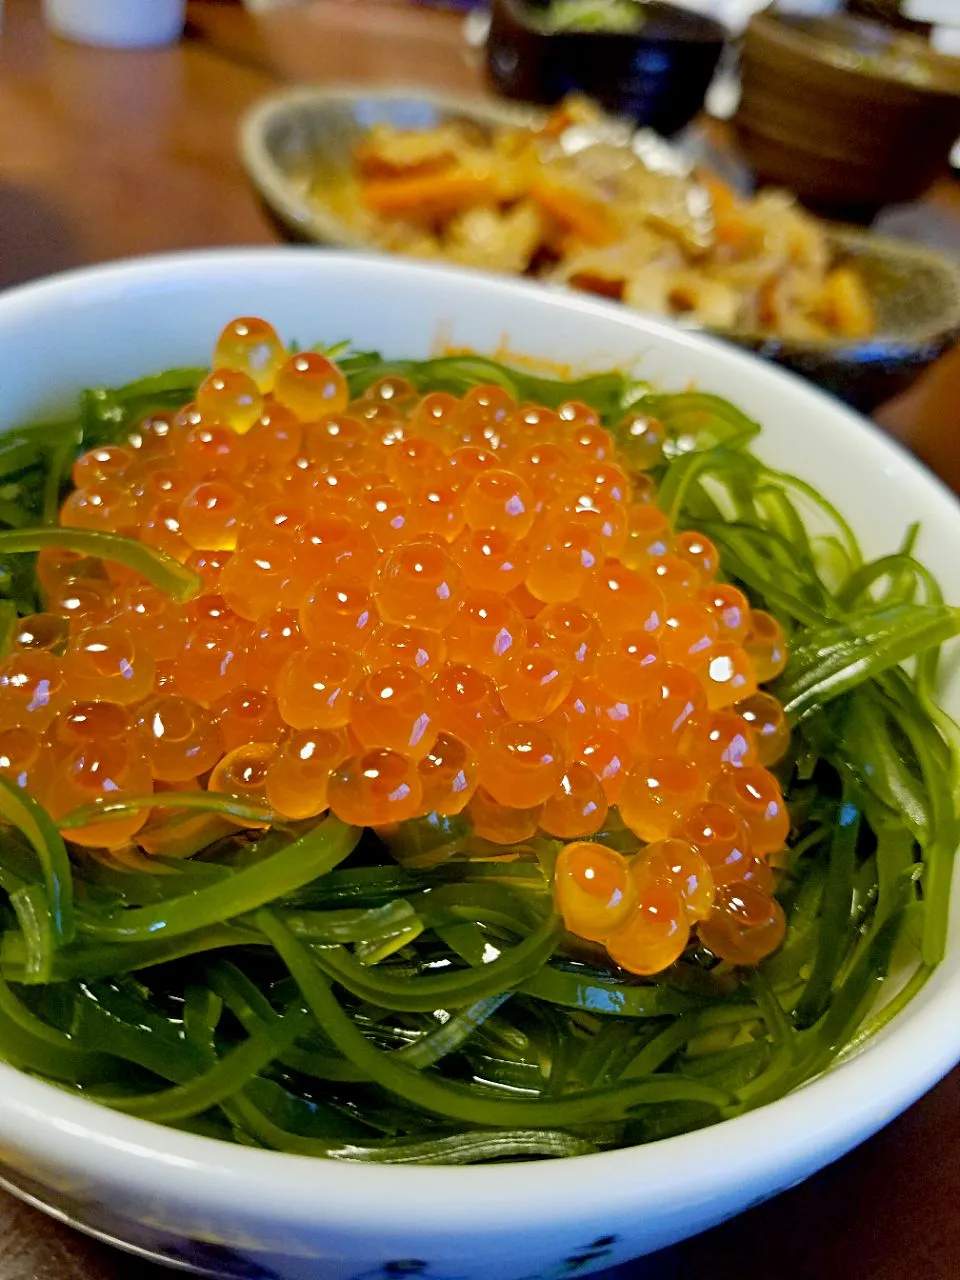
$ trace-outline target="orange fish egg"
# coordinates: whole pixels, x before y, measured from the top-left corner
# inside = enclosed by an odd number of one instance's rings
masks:
[[[87,741],[77,746],[58,762],[55,778],[50,778],[40,798],[55,821],[65,817],[71,810],[83,806],[151,794],[152,780],[145,758],[133,743],[119,739],[110,739],[103,741]],[[149,806],[129,814],[91,823],[81,828],[72,828],[63,833],[70,842],[84,847],[115,848],[124,846],[149,818]]]
[[[361,582],[370,582],[375,574],[380,557],[378,546],[372,534],[344,515],[334,514],[319,514],[307,518],[298,533],[293,575],[304,588],[311,586],[316,580],[330,577],[338,573],[345,573]]]
[[[448,456],[446,475],[448,484],[459,492],[468,487],[475,477],[482,472],[499,467],[499,461],[493,451],[474,445],[461,445]]]
[[[388,622],[441,630],[452,621],[460,605],[460,573],[451,555],[441,546],[424,538],[407,544],[390,553],[379,574],[377,602],[381,616]]]
[[[587,580],[579,600],[580,606],[597,619],[606,637],[629,631],[645,631],[655,635],[661,626],[664,614],[664,599],[662,593],[650,578],[611,560]]]
[[[568,517],[581,527],[590,531],[599,537],[603,554],[611,559],[618,559],[626,545],[628,534],[628,522],[627,509],[623,503],[615,501],[603,492],[595,494],[581,494],[575,498],[564,500],[562,506]]]
[[[331,809],[342,821],[358,826],[378,826],[404,821],[415,816],[422,807],[422,785],[416,764],[398,753],[384,748],[375,748],[352,757],[335,766],[330,773],[328,785],[328,801]]]
[[[438,727],[474,747],[488,729],[503,719],[505,714],[494,681],[486,674],[470,665],[448,661],[440,670],[431,687],[436,698]]]
[[[279,609],[265,615],[256,623],[248,640],[245,666],[248,677],[273,690],[279,672],[286,660],[295,653],[306,647],[306,639],[300,630],[297,612],[289,609]]]
[[[562,519],[555,522],[548,522],[531,540],[525,584],[532,595],[544,603],[556,603],[573,602],[579,597],[590,575],[599,569],[604,556],[601,538],[598,534],[570,519]]]
[[[470,800],[477,787],[478,773],[475,757],[467,744],[450,734],[441,731],[435,739],[427,754],[420,760],[418,768],[422,789],[422,804],[425,812],[451,816],[460,813]]]
[[[569,764],[557,790],[544,802],[540,825],[547,833],[565,840],[585,838],[599,831],[607,816],[608,802],[600,780],[588,765],[575,761]]]
[[[717,886],[738,882],[752,861],[753,851],[749,830],[739,813],[728,805],[711,800],[696,805],[685,814],[677,832],[704,857]]]
[[[492,843],[506,846],[521,844],[533,838],[538,829],[542,810],[541,804],[518,807],[502,805],[482,786],[477,786],[466,810],[475,835]]]
[[[126,532],[136,525],[138,513],[133,496],[121,479],[106,479],[93,482],[85,488],[74,490],[63,503],[60,512],[61,526],[105,532]]]
[[[680,892],[690,924],[705,919],[710,913],[716,893],[715,883],[710,868],[701,854],[686,840],[674,838],[651,843],[635,857],[631,865],[631,874],[638,886],[638,896],[641,896],[641,887],[652,880],[669,883]]]
[[[273,387],[273,394],[276,400],[290,410],[303,422],[316,421],[326,414],[343,412],[347,407],[349,396],[346,380],[340,369],[326,357],[316,352],[301,352],[289,358],[276,372]]]
[[[267,777],[278,752],[277,744],[257,742],[241,745],[226,753],[212,770],[208,784],[208,791],[232,797],[240,803],[267,809]],[[228,815],[224,815],[242,827],[268,825],[243,818],[232,818]]]
[[[750,884],[723,886],[718,890],[715,905],[709,917],[700,924],[698,931],[702,943],[718,957],[733,964],[754,965],[777,949],[783,940],[786,929],[784,913],[778,902],[766,893]]]
[[[428,683],[411,668],[395,664],[363,675],[353,694],[350,727],[358,742],[365,748],[380,747],[395,751],[410,759],[419,760],[430,750],[437,733],[436,699]]]
[[[87,627],[106,623],[114,617],[121,605],[111,583],[102,579],[77,579],[49,593],[47,603],[49,610],[58,613],[67,620],[70,630],[74,633]]]
[[[69,637],[69,620],[57,614],[46,612],[24,616],[18,619],[14,626],[10,639],[12,650],[40,650],[56,654],[63,653]]]
[[[597,664],[596,681],[609,695],[629,703],[640,702],[660,689],[661,650],[657,640],[646,631],[627,630],[605,642],[601,647]]]
[[[121,596],[118,609],[113,616],[113,621],[132,635],[141,649],[155,660],[169,660],[177,657],[186,641],[191,624],[184,607],[171,600],[165,593],[147,582],[129,586]]]
[[[447,657],[447,640],[441,633],[421,628],[390,624],[383,624],[375,629],[363,648],[362,658],[364,667],[369,671],[396,664],[410,668],[426,679],[432,679],[439,671]]]
[[[242,548],[259,544],[263,542],[283,543],[287,537],[299,542],[299,535],[310,514],[308,507],[288,495],[280,498],[254,499],[246,513],[238,537],[238,545]]]
[[[761,855],[776,852],[785,844],[790,828],[790,816],[777,779],[766,769],[759,765],[751,765],[739,768],[725,765],[711,787],[711,798],[734,809],[743,819],[750,833],[754,853]]]
[[[601,633],[596,620],[575,603],[560,602],[548,605],[539,610],[528,632],[531,644],[546,644],[573,661],[579,677],[589,677],[594,668],[601,646]]]
[[[516,473],[503,469],[489,469],[478,474],[464,492],[462,502],[465,520],[472,530],[495,530],[506,534],[514,540],[524,537],[532,527],[536,510],[536,500],[530,486]]]
[[[758,683],[765,683],[773,679],[783,671],[787,662],[787,648],[783,630],[778,621],[771,615],[761,610],[754,610],[751,615],[749,632],[743,642],[743,646],[752,664],[755,678]],[[742,696],[749,696],[749,690]]]
[[[437,391],[428,393],[413,407],[409,422],[409,433],[445,450],[455,443],[455,422],[462,409],[462,402],[456,397],[447,392]],[[395,403],[392,396],[388,403]]]
[[[174,415],[170,413],[157,412],[143,416],[127,440],[127,446],[138,460],[152,456],[168,453],[170,446],[170,432]]]
[[[276,403],[266,403],[259,417],[243,437],[239,454],[248,468],[266,464],[270,468],[280,467],[293,461],[300,451],[303,438],[303,430],[299,421],[291,411]]]
[[[575,457],[582,461],[592,463],[600,463],[612,458],[614,454],[614,446],[612,436],[600,426],[596,416],[592,411],[588,411],[590,417],[586,420],[582,414],[572,422],[572,431],[564,438]]]
[[[330,771],[350,756],[351,750],[344,729],[305,729],[287,733],[280,742],[278,750],[268,766],[266,780],[266,796],[271,809],[289,819],[300,821],[319,815],[328,808],[328,790]]]
[[[278,539],[243,547],[235,553],[223,570],[220,582],[220,591],[227,604],[238,616],[256,623],[279,608],[288,608],[295,604],[300,592],[294,578],[295,555],[292,545]]]
[[[39,734],[28,728],[22,727],[14,727],[0,731],[0,777],[10,785],[25,789],[35,787],[34,769],[41,757],[42,740]]]
[[[382,483],[363,491],[361,495],[359,517],[362,523],[369,531],[382,551],[393,548],[408,537],[409,501],[402,491],[391,483]]]
[[[304,452],[311,462],[323,469],[346,466],[359,469],[364,465],[365,457],[373,441],[370,425],[361,419],[346,413],[327,413],[315,423],[310,423],[301,430]]]
[[[702,580],[707,581],[716,574],[719,564],[719,552],[711,540],[702,534],[692,530],[680,533],[673,538],[671,549],[674,554],[687,561],[701,574]]]
[[[217,718],[225,752],[250,742],[277,742],[286,725],[279,713],[276,701],[271,692],[265,689],[242,684],[227,693],[211,708]]]
[[[495,676],[503,670],[505,661],[513,655],[523,643],[526,630],[525,622],[515,605],[507,598],[494,592],[474,591],[467,593],[457,613],[444,632],[447,654],[451,661],[465,663]]]
[[[666,662],[677,663],[695,670],[707,662],[719,637],[719,629],[716,620],[704,606],[695,602],[684,602],[669,600],[665,609],[662,629],[659,635],[660,648]]]
[[[557,413],[562,422],[575,429],[586,427],[594,428],[600,426],[600,417],[592,407],[580,401],[566,401],[558,407]]]
[[[180,525],[179,510],[179,501],[172,499],[165,499],[154,504],[145,514],[139,528],[139,537],[142,542],[183,562],[187,560],[194,549],[183,536]]]
[[[411,434],[406,436],[386,452],[385,469],[390,480],[406,491],[416,488],[435,477],[439,478],[445,469],[446,455],[440,447],[431,441]]]
[[[602,942],[629,919],[636,906],[636,896],[626,859],[614,850],[593,842],[581,841],[566,845],[558,854],[554,875],[554,892],[557,907],[568,931],[591,941]]]
[[[82,555],[64,548],[47,547],[39,551],[36,558],[36,574],[42,588],[47,594],[57,591],[78,580],[104,576],[102,562],[92,557]]]
[[[513,461],[514,470],[530,485],[539,506],[549,504],[555,499],[563,479],[569,475],[574,465],[570,452],[561,444],[546,440],[539,440],[533,444],[522,448]]]
[[[215,714],[190,699],[171,694],[158,697],[144,704],[138,711],[136,723],[141,745],[154,778],[169,783],[184,783],[212,768],[223,754],[223,745]]]
[[[408,407],[418,399],[416,388],[410,380],[398,374],[392,374],[380,378],[369,387],[364,394],[364,398],[371,401],[388,404],[401,408]],[[444,395],[447,393],[431,393],[431,395]],[[457,404],[455,397],[448,397]],[[431,397],[427,396],[424,401]]]
[[[248,629],[226,626],[213,622],[203,622],[192,628],[177,661],[176,680],[178,688],[187,696],[206,706],[213,704],[242,682],[244,675],[244,660]]]
[[[217,473],[229,476],[235,474],[242,459],[242,454],[238,434],[226,426],[202,419],[174,437],[174,459],[188,480],[195,482]]]
[[[286,358],[286,352],[280,339],[273,327],[265,321],[256,317],[240,317],[230,322],[221,333],[214,349],[213,367],[233,370],[247,374],[255,383],[261,392],[265,393],[271,390],[276,372]]]
[[[276,690],[279,709],[285,723],[296,729],[320,728],[333,729],[346,726],[351,720],[353,694],[360,677],[359,666],[353,654],[347,650],[327,645],[311,647],[295,653],[287,659],[278,676]]]
[[[679,959],[688,941],[690,931],[685,903],[677,886],[661,881],[646,883],[639,893],[636,907],[623,924],[605,939],[605,945],[612,960],[629,972],[642,976],[660,973]]]
[[[222,424],[239,435],[245,434],[259,418],[263,407],[262,397],[256,382],[246,372],[236,369],[220,368],[213,371],[200,385],[196,394],[197,409],[205,418]]]
[[[747,597],[735,587],[722,583],[716,583],[700,588],[696,594],[696,599],[705,605],[717,621],[719,629],[719,639],[724,642],[737,644],[742,643],[750,627],[751,611]]]
[[[544,727],[535,723],[520,721],[503,721],[487,731],[477,744],[477,758],[483,785],[497,801],[507,806],[527,807],[543,803],[551,796],[560,784],[564,771],[563,753],[555,737]]]
[[[599,780],[604,791],[608,804],[612,805],[617,803],[633,758],[631,749],[626,738],[615,730],[596,726],[571,742],[571,756],[587,766]]]
[[[130,632],[122,627],[103,625],[83,630],[72,639],[64,660],[63,677],[73,697],[82,700],[104,699],[126,706],[139,702],[151,692],[154,684],[155,668],[154,660],[144,651]]]
[[[707,782],[700,770],[693,763],[674,757],[658,757],[635,763],[625,780],[619,799],[620,815],[624,822],[641,840],[652,842],[677,834],[685,815],[706,797]]]
[[[719,711],[695,717],[689,722],[679,740],[679,753],[698,764],[708,776],[716,776],[724,765],[742,766],[758,762],[755,734],[741,716],[732,711]]]
[[[687,559],[669,550],[667,553],[651,561],[650,570],[654,580],[667,601],[682,603],[697,592],[703,583],[703,576],[700,570]]]
[[[122,446],[114,445],[103,445],[90,450],[80,456],[74,464],[71,473],[71,479],[75,489],[79,490],[109,480],[117,480],[124,476],[134,457],[133,451]]]
[[[630,412],[621,422],[617,430],[617,436],[621,454],[631,468],[640,471],[645,471],[656,466],[662,461],[666,432],[665,427],[658,419],[641,411]]]
[[[299,611],[299,621],[302,632],[310,643],[342,645],[357,653],[373,633],[379,620],[377,601],[372,591],[349,575],[337,573],[318,583],[302,602]]]
[[[790,740],[790,730],[782,705],[772,695],[762,692],[758,692],[735,704],[733,710],[746,724],[756,745],[756,757],[759,764],[768,767],[780,761],[786,753]]]
[[[130,719],[125,708],[117,704],[105,701],[79,701],[71,704],[56,716],[49,729],[50,740],[58,750],[72,750],[75,746],[85,743],[127,738],[131,728]]]
[[[419,487],[413,485],[408,488],[411,494],[410,534],[415,538],[437,536],[447,543],[453,543],[462,532],[465,524],[458,490],[441,477],[439,481],[431,481]]]
[[[500,696],[507,714],[517,720],[539,720],[549,715],[561,705],[573,687],[575,668],[569,658],[548,646],[524,647],[511,655],[497,675]]]
[[[528,569],[528,551],[522,543],[515,543],[507,533],[497,529],[484,529],[466,531],[454,546],[453,554],[460,568],[464,585],[479,590],[489,590],[508,595],[522,585]],[[540,608],[540,601],[534,601],[534,611]]]
[[[187,567],[198,573],[203,582],[204,591],[219,592],[221,575],[232,554],[228,551],[195,551],[187,561]]]
[[[707,660],[702,669],[702,680],[709,707],[714,710],[726,708],[750,696],[756,691],[757,683],[756,670],[752,659],[744,648],[727,643],[720,643],[712,647],[708,652]]]
[[[181,501],[178,514],[181,534],[192,547],[198,550],[229,551],[236,547],[238,525],[244,506],[242,497],[234,487],[221,480],[206,480],[192,488]]]

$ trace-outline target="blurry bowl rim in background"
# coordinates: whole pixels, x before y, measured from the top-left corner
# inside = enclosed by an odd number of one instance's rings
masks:
[[[756,1111],[707,1129],[643,1146],[563,1160],[478,1167],[385,1167],[320,1160],[234,1146],[125,1116],[4,1066],[0,1067],[0,1133],[4,1183],[103,1237],[228,1274],[271,1274],[279,1280],[340,1280],[380,1271],[393,1259],[418,1259],[416,1274],[471,1280],[529,1280],[570,1275],[568,1260],[594,1248],[578,1275],[668,1245],[787,1188],[869,1136],[940,1079],[960,1059],[960,878],[955,878],[947,958],[908,1006],[854,1055],[804,1087]],[[220,327],[235,314],[264,314],[286,338],[329,342],[346,338],[390,356],[427,357],[438,341],[487,351],[508,345],[536,359],[570,362],[577,371],[615,366],[670,386],[696,385],[729,397],[764,425],[758,455],[813,482],[845,512],[871,555],[894,550],[907,524],[923,519],[917,553],[941,579],[947,598],[960,600],[960,505],[917,461],[857,415],[801,381],[731,346],[580,294],[545,291],[532,284],[410,261],[297,248],[257,248],[174,254],[76,271],[0,294],[0,423],[3,428],[66,408],[76,390],[204,360]],[[948,711],[960,712],[960,674],[954,665],[944,701]],[[56,353],[45,369],[42,352]]]

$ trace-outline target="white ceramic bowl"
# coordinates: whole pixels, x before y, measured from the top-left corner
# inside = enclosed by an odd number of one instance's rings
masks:
[[[709,1129],[646,1146],[562,1161],[475,1168],[395,1168],[313,1161],[222,1144],[121,1116],[0,1066],[0,1161],[7,1184],[98,1235],[219,1275],[276,1280],[368,1280],[373,1277],[420,1276],[433,1280],[549,1280],[606,1267],[698,1232],[797,1182],[873,1133],[942,1077],[960,1057],[960,893],[955,893],[949,956],[915,1001],[860,1054],[799,1091],[759,1111]],[[765,425],[757,452],[812,481],[843,508],[871,553],[893,550],[908,522],[923,519],[920,551],[952,599],[960,601],[960,506],[917,463],[861,419],[807,384],[729,346],[586,298],[429,266],[310,250],[278,249],[179,255],[72,273],[0,296],[0,429],[64,407],[79,387],[117,383],[168,366],[203,362],[221,325],[236,314],[262,314],[301,343],[351,339],[391,355],[427,356],[439,341],[491,352],[506,340],[512,350],[584,367],[625,366],[669,388],[695,384],[730,398]],[[946,706],[960,711],[960,676],[945,691]]]

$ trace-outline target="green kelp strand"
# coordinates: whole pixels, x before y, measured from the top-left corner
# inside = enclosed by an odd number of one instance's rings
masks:
[[[256,931],[236,925],[218,922],[195,931],[139,941],[92,943],[86,940],[72,944],[54,953],[49,979],[40,978],[30,967],[27,943],[22,933],[4,932],[0,946],[0,970],[8,981],[29,985],[45,982],[92,981],[153,967],[196,954],[243,945],[262,945],[262,938]]]
[[[35,851],[40,864],[50,918],[50,927],[55,947],[60,947],[71,941],[75,932],[73,883],[69,859],[62,837],[44,808],[21,790],[0,778],[0,816],[22,833]]]
[[[62,441],[47,452],[47,466],[43,492],[42,523],[46,526],[54,526],[58,524],[61,493],[69,478],[70,467],[79,446],[76,432],[73,437]]]
[[[40,885],[28,884],[10,894],[10,904],[16,916],[24,946],[25,966],[25,979],[45,984],[51,980],[54,956],[57,949],[52,926],[52,919],[46,894]]]
[[[701,1006],[703,1001],[660,984],[631,984],[588,971],[572,972],[546,964],[522,983],[519,989],[523,994],[569,1009],[604,1015],[633,1018],[649,1018],[680,1014]]]
[[[345,859],[355,847],[361,832],[332,818],[328,818],[277,853],[236,871],[230,879],[154,905],[109,911],[83,916],[81,924],[84,935],[106,941],[144,941],[160,936],[173,937],[226,921],[253,911],[264,904],[280,898],[326,873]]]
[[[811,630],[793,644],[786,670],[773,687],[793,723],[866,680],[896,666],[924,649],[941,644],[960,632],[960,608],[935,605],[911,605],[876,611],[856,620]]]
[[[0,531],[0,554],[35,552],[51,547],[59,548],[121,564],[136,572],[177,601],[183,602],[195,597],[202,590],[202,578],[167,554],[153,549],[138,540],[115,534],[69,528],[45,527],[41,528]]]
[[[247,1040],[229,1051],[210,1069],[187,1083],[159,1092],[132,1098],[111,1098],[102,1096],[96,1099],[126,1114],[157,1122],[168,1122],[204,1112],[238,1092],[251,1077],[257,1074],[301,1034],[305,1031],[313,1018],[301,1009],[294,1009],[281,1017],[278,1022],[249,1036]]]
[[[823,887],[820,912],[820,925],[814,965],[803,994],[794,1011],[794,1023],[801,1028],[809,1026],[818,1020],[828,1004],[834,980],[840,968],[845,950],[849,943],[857,847],[861,824],[861,809],[854,801],[853,787],[844,786],[843,797],[831,841],[827,874]]]
[[[388,938],[409,927],[422,924],[415,908],[405,899],[397,899],[379,907],[364,909],[336,909],[325,911],[284,911],[280,913],[285,926],[297,937],[324,944],[342,944],[363,941],[368,942]]]
[[[503,992],[476,1002],[412,1043],[395,1051],[396,1058],[406,1066],[416,1070],[421,1070],[434,1065],[444,1057],[460,1048],[490,1016],[496,1012],[510,997],[511,993]]]
[[[410,1012],[429,1012],[439,1007],[457,1007],[513,989],[540,968],[551,954],[562,932],[562,926],[556,918],[550,916],[537,930],[515,946],[505,949],[500,956],[482,967],[416,978],[398,977],[365,968],[341,948],[314,951],[315,962],[326,974],[359,998],[389,1009]]]
[[[277,816],[271,810],[242,802],[226,794],[196,790],[159,792],[92,803],[74,809],[57,822],[60,830],[83,828],[91,823],[127,816],[145,809],[187,809],[221,815],[254,825],[269,825],[278,821]]]
[[[384,1089],[425,1110],[463,1122],[497,1128],[524,1126],[551,1128],[583,1123],[600,1116],[616,1117],[635,1107],[677,1100],[698,1101],[720,1108],[728,1102],[730,1096],[719,1090],[671,1076],[632,1081],[626,1085],[568,1095],[560,1100],[502,1101],[485,1096],[469,1086],[460,1086],[405,1068],[373,1046],[343,1010],[326,981],[315,968],[309,955],[271,912],[262,909],[256,920],[294,977],[315,1017],[336,1047]]]

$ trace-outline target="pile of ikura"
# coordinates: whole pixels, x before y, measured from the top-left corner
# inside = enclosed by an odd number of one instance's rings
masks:
[[[133,536],[196,570],[203,593],[180,605],[124,566],[52,548],[37,556],[46,612],[20,620],[0,673],[0,771],[62,818],[79,806],[167,789],[208,788],[294,821],[331,811],[350,824],[379,827],[431,814],[465,814],[477,835],[496,846],[518,845],[540,832],[564,842],[554,879],[557,903],[569,931],[606,947],[612,959],[635,974],[659,973],[680,955],[693,930],[719,957],[754,964],[779,945],[784,928],[769,859],[786,840],[790,820],[772,766],[789,745],[783,709],[761,686],[783,670],[787,649],[779,624],[718,577],[718,554],[709,539],[693,531],[674,533],[657,505],[651,470],[661,461],[665,434],[656,420],[634,411],[609,433],[589,406],[572,401],[555,410],[515,402],[497,385],[421,395],[404,377],[385,377],[351,402],[346,378],[334,362],[315,351],[290,354],[267,322],[247,317],[226,326],[194,403],[142,422],[127,444],[98,447],[76,461],[61,525]],[[134,845],[150,811],[143,808],[63,832],[77,846]],[[631,860],[589,838],[618,818],[644,845]]]

